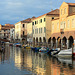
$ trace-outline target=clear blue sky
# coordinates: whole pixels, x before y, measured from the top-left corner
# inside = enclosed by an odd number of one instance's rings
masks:
[[[46,13],[50,12],[52,8],[53,9],[56,9],[60,7],[63,2],[74,3],[75,3],[75,0],[0,0],[0,24],[6,24],[7,23],[14,24],[18,22],[27,18],[31,18],[33,16],[37,17]]]

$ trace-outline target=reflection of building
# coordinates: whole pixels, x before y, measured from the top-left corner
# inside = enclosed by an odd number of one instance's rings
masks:
[[[75,3],[69,3],[63,2],[59,9],[60,13],[60,14],[59,18],[52,20],[52,37],[51,35],[50,39],[52,42],[53,43],[52,46],[54,46],[54,43],[56,47],[60,47],[60,43],[63,47],[64,45],[64,48],[71,48],[73,43],[75,43]],[[61,30],[65,33],[63,34],[60,33]],[[64,44],[61,44],[62,43]]]
[[[75,70],[74,72],[75,68],[72,67],[75,66],[71,64],[73,63],[66,64],[68,63],[64,62],[63,63],[59,61],[58,61],[55,59],[51,59],[51,75],[67,75],[67,74],[71,75],[75,74]],[[64,60],[64,59],[63,58],[63,60]],[[73,62],[73,61],[72,60],[72,62]]]
[[[0,25],[0,37],[1,39],[5,39],[10,40],[10,29],[15,27],[14,26],[13,24],[6,24],[4,25]]]
[[[51,35],[51,20],[54,19],[58,18],[59,14],[59,10],[57,9],[55,10],[54,10],[50,12],[40,16],[32,20],[34,21],[32,22],[33,28],[33,44],[36,45],[43,45],[41,44],[46,45],[47,42],[48,44],[48,40]]]
[[[32,66],[32,59],[30,54],[30,52],[28,56],[28,53],[24,52],[26,51],[22,49],[23,50],[18,50],[21,48],[15,48],[15,66],[19,68],[20,69],[25,69],[25,68],[29,70],[31,70]]]
[[[46,55],[42,54],[44,55],[37,53],[39,54],[35,53],[32,52],[32,65],[33,63],[32,68],[33,69],[32,72],[37,73],[39,75],[45,75],[46,69],[46,62],[47,62],[45,58],[46,58]]]

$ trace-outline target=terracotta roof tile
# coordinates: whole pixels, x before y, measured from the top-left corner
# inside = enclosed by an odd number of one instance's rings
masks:
[[[26,19],[20,22],[26,23],[30,23],[31,22],[31,18],[27,18],[29,19]]]
[[[75,6],[75,3],[66,3],[71,6]]]
[[[48,15],[59,15],[59,9],[57,9],[50,12],[46,14]]]
[[[48,15],[59,15],[59,9],[54,9],[56,10],[52,10],[52,11],[42,15],[33,19],[34,20],[43,16]]]

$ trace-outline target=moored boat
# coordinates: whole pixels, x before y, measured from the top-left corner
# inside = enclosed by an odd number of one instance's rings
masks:
[[[59,57],[63,57],[67,58],[72,57],[72,48],[69,49],[63,50],[62,50],[59,52],[57,56]]]

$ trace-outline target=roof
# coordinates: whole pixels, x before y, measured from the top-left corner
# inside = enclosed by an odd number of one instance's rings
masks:
[[[33,19],[34,20],[43,16],[48,15],[59,15],[59,9],[54,9],[56,10],[53,10],[47,13],[40,16]]]
[[[75,3],[66,3],[71,6],[75,6]]]
[[[31,18],[27,18],[29,19],[26,19],[20,22],[26,23],[30,23],[31,22]]]
[[[48,13],[46,14],[48,15],[59,15],[59,9],[56,9],[52,11]]]
[[[18,22],[16,24],[21,22],[22,23],[29,23],[33,21],[31,20],[35,18],[35,16],[31,17],[33,18],[29,18]]]

